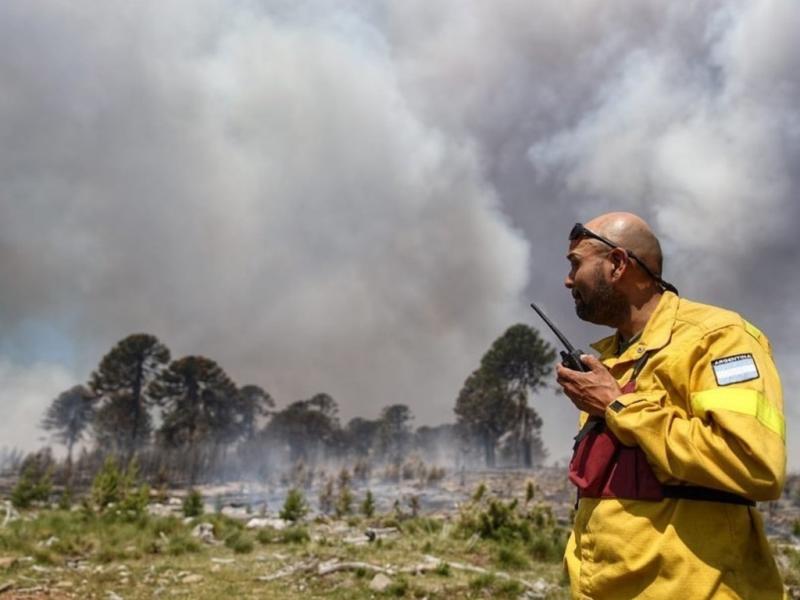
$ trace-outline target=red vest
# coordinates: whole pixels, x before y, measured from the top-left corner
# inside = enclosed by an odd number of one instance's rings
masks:
[[[579,497],[598,498],[619,498],[658,501],[664,498],[661,484],[656,477],[647,461],[644,453],[638,446],[630,447],[624,445],[605,426],[603,419],[590,417],[576,438],[574,453],[569,465],[569,479],[578,487]],[[623,394],[635,391],[635,375],[622,389]]]

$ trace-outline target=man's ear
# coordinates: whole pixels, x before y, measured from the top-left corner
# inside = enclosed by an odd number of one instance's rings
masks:
[[[612,276],[612,280],[618,280],[624,273],[627,267],[629,260],[627,252],[621,248],[615,248],[610,253],[610,258],[612,262],[613,268],[611,276]]]

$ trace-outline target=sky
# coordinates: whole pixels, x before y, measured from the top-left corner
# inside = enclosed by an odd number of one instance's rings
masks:
[[[102,356],[122,337],[142,331],[157,336],[177,357],[199,353],[217,361],[239,384],[259,384],[281,405],[325,391],[337,400],[343,417],[376,417],[387,404],[408,403],[418,425],[451,422],[457,391],[494,339],[515,322],[542,327],[527,303],[538,301],[576,345],[584,347],[608,331],[579,322],[564,286],[566,235],[573,224],[612,209],[637,212],[654,226],[665,252],[665,275],[686,297],[738,311],[769,335],[784,383],[790,469],[800,470],[800,411],[791,391],[800,387],[799,276],[800,168],[800,4],[793,0],[700,0],[668,4],[660,0],[177,0],[128,3],[7,0],[0,4],[0,368],[2,414],[0,446],[35,447],[44,441],[37,425],[46,406],[61,390],[86,381]],[[545,390],[530,400],[544,418],[543,437],[553,460],[563,460],[569,451],[577,415],[566,398]]]

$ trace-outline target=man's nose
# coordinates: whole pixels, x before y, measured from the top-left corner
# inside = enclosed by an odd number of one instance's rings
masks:
[[[572,278],[571,274],[568,274],[565,278],[564,283],[565,287],[571,290],[574,286],[574,281]]]

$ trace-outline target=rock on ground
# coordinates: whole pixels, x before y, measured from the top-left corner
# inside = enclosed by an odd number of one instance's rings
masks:
[[[247,522],[246,527],[248,529],[258,529],[268,527],[279,531],[285,529],[291,525],[289,521],[279,518],[252,518]]]
[[[217,542],[213,530],[213,525],[209,523],[199,523],[192,531],[192,536],[196,537],[205,543],[209,544],[213,544]]]
[[[382,573],[379,573],[374,576],[369,585],[369,589],[379,593],[383,592],[391,585],[392,581],[390,578]]]

